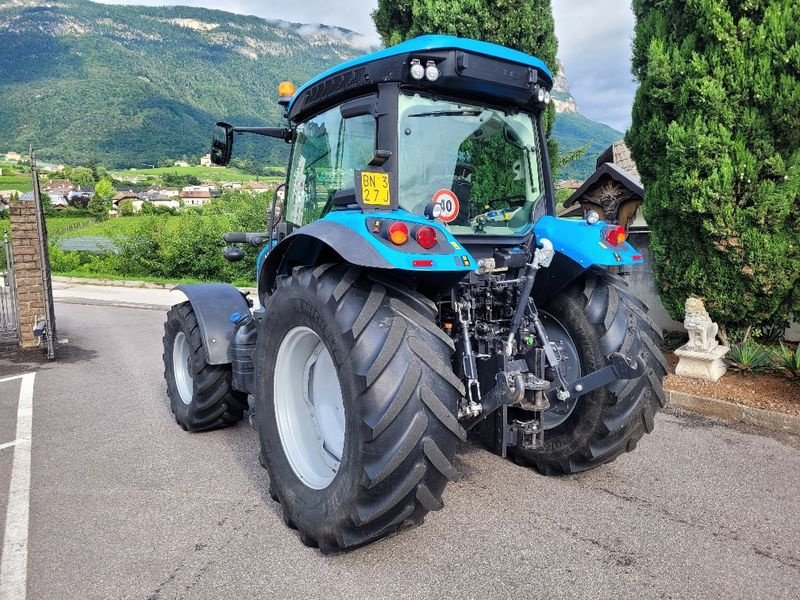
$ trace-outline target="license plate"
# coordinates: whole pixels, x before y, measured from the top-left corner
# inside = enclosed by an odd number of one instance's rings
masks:
[[[369,172],[365,171],[361,173],[361,185],[362,199],[364,204],[383,206],[390,206],[390,196],[389,173]]]

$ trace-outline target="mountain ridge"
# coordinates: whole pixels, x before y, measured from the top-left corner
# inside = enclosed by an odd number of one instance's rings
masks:
[[[113,5],[73,1],[0,0],[0,99],[0,149],[17,150],[33,145],[41,159],[76,164],[95,162],[114,167],[132,167],[205,153],[210,125],[219,119],[258,125],[275,124],[283,112],[275,101],[277,82],[287,78],[301,84],[327,68],[373,49],[360,34],[340,27],[273,20],[201,8],[178,6],[161,7]],[[563,151],[590,143],[590,150],[577,162],[562,169],[562,177],[585,177],[593,171],[593,157],[622,134],[583,118],[570,94],[565,75],[558,78],[554,98],[560,110],[554,130]],[[258,148],[261,159],[279,165],[286,161],[286,145],[267,139]],[[257,147],[252,143],[239,148],[256,154]]]

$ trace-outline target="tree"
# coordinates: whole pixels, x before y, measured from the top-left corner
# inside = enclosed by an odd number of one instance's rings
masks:
[[[376,27],[386,46],[396,45],[404,40],[428,33],[448,34],[491,42],[513,48],[536,56],[546,63],[555,77],[557,71],[556,55],[558,46],[554,28],[554,22],[550,0],[529,0],[522,2],[507,0],[464,0],[457,2],[438,0],[378,0],[378,7],[372,14]],[[555,115],[552,104],[545,113],[545,132],[550,136]],[[548,141],[552,165],[557,164],[557,146],[554,139]]]
[[[95,184],[93,172],[91,168],[77,166],[73,168],[65,168],[64,173],[71,183],[84,189],[89,188]]]
[[[109,211],[112,207],[112,199],[116,192],[111,179],[107,177],[98,182],[95,188],[95,194],[89,202],[86,208],[99,220],[103,220],[108,218]]]
[[[665,307],[674,318],[681,318],[688,295],[702,296],[712,317],[728,327],[742,327],[785,317],[788,312],[800,310],[800,218],[800,5],[794,0],[751,0],[743,3],[726,0],[633,0],[637,22],[633,51],[633,73],[640,83],[633,109],[633,124],[626,138],[639,168],[645,188],[644,212],[650,228],[655,272]]]

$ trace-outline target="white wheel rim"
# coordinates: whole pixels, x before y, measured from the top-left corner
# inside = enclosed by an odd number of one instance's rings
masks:
[[[173,346],[173,368],[176,387],[183,404],[190,405],[193,394],[193,379],[189,365],[190,357],[190,348],[185,334],[181,331],[176,335]]]
[[[344,404],[339,379],[331,356],[324,343],[314,331],[303,325],[290,330],[283,339],[278,350],[274,374],[274,402],[277,427],[285,455],[294,472],[305,485],[316,490],[324,489],[333,481],[341,462],[344,444],[345,428]]]

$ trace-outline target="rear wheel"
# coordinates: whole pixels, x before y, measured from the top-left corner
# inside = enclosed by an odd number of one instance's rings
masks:
[[[359,546],[392,533],[406,523],[420,523],[428,511],[441,509],[445,483],[458,475],[452,464],[458,438],[466,438],[454,415],[462,385],[450,368],[453,344],[434,323],[435,307],[426,298],[398,285],[373,280],[358,268],[326,264],[315,268],[297,268],[272,294],[255,353],[256,372],[255,417],[262,446],[262,463],[269,470],[271,496],[281,504],[285,523],[299,531],[302,542],[327,552]]]
[[[545,447],[530,451],[514,448],[515,456],[545,474],[573,473],[583,471],[612,461],[624,452],[633,450],[641,437],[653,429],[655,412],[666,402],[661,382],[666,372],[666,363],[660,350],[661,332],[647,315],[647,306],[628,291],[625,280],[602,269],[591,269],[583,280],[552,298],[542,310],[542,319],[549,338],[561,356],[562,371],[568,382],[608,365],[607,356],[614,352],[642,358],[646,367],[644,374],[634,380],[622,380],[583,396],[553,403],[543,415]]]
[[[187,301],[172,307],[167,314],[163,339],[165,375],[171,408],[179,425],[189,431],[203,431],[233,425],[242,419],[247,406],[247,395],[231,388],[231,365],[211,365],[207,363],[201,332],[191,304]]]

